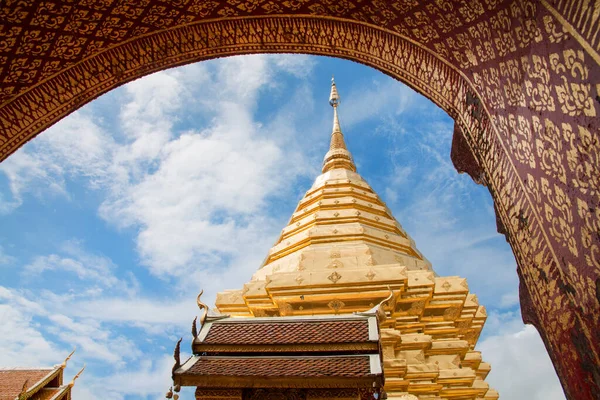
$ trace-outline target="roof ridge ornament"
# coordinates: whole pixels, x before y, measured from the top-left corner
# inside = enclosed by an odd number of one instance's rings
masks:
[[[357,172],[351,155],[346,146],[340,125],[338,113],[338,107],[340,103],[340,98],[333,76],[332,78],[331,89],[329,99],[329,103],[333,108],[333,126],[332,130],[329,150],[325,156],[323,163],[323,173],[335,168],[342,168]]]
[[[67,365],[67,363],[72,356],[75,352],[76,350],[76,346],[75,346],[71,353],[66,357],[62,364],[60,364],[60,367],[64,369]]]
[[[208,310],[209,308],[206,304],[201,301],[201,297],[203,293],[203,288],[198,295],[197,298],[197,304],[199,308],[202,313],[200,317],[200,327],[202,328],[206,320],[208,314]],[[195,326],[195,321],[194,324]]]
[[[172,378],[174,378],[175,371],[181,367],[180,351],[181,341],[182,343],[182,338],[180,338],[177,342],[174,351],[173,355],[175,362],[172,368]]]
[[[394,298],[394,293],[392,288],[388,285],[387,287],[389,291],[389,295],[372,308],[364,312],[355,312],[354,314],[359,315],[363,315],[367,316],[370,315],[375,315],[379,323],[386,321],[387,319],[387,315],[384,309],[384,306],[390,307],[389,302],[391,300]]]
[[[196,339],[198,335],[197,327],[196,323],[197,321],[197,317],[198,316],[194,317],[192,324],[192,328],[191,332],[194,340],[195,339]]]
[[[82,374],[86,367],[86,365],[84,364],[81,370],[74,376],[69,384],[70,387],[72,388],[74,386],[76,379],[78,379],[81,374]]]

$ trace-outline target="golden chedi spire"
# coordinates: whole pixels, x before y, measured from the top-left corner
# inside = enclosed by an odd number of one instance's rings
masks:
[[[311,279],[323,279],[326,284],[335,283],[339,285],[337,277],[341,274],[341,268],[358,274],[370,282],[373,292],[365,291],[360,295],[366,300],[356,301],[348,311],[363,311],[370,308],[371,299],[385,298],[388,293],[388,277],[395,276],[400,285],[402,270],[431,271],[431,265],[417,249],[414,242],[394,217],[383,201],[358,173],[343,136],[338,115],[340,99],[336,85],[332,79],[329,102],[334,111],[330,147],[324,158],[323,171],[315,180],[313,185],[300,201],[290,220],[275,244],[270,250],[262,266],[254,275],[252,281],[246,285],[245,290],[250,299],[256,296],[256,303],[252,299],[242,306],[241,313],[272,314],[278,312],[278,305],[267,299],[267,290],[278,290],[279,285],[306,283],[303,273],[311,274]],[[320,302],[313,302],[310,309],[299,310],[301,315],[332,311],[324,297]],[[237,306],[228,307],[226,297],[220,295],[217,304],[219,309],[228,313],[236,313]]]
[[[426,258],[417,249],[414,242],[394,217],[386,205],[365,180],[359,175],[343,137],[338,116],[339,96],[336,86],[332,81],[330,103],[334,109],[333,128],[330,147],[325,157],[322,172],[302,199],[260,268],[242,289],[225,291],[217,294],[216,305],[218,310],[233,317],[305,317],[364,313],[378,304],[384,305],[383,311],[388,316],[379,322],[387,399],[432,399],[497,400],[499,395],[484,382],[491,366],[484,362],[475,347],[486,318],[485,309],[469,290],[466,279],[455,276],[440,277],[435,274]]]
[[[333,119],[333,126],[329,150],[324,158],[322,172],[324,173],[335,168],[344,168],[356,172],[356,168],[351,155],[346,146],[340,126],[338,114],[338,107],[340,103],[340,99],[334,79],[332,78],[331,91],[329,100],[329,104],[333,107],[334,112]]]

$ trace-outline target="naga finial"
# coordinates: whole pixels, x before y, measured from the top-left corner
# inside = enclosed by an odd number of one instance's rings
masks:
[[[69,384],[70,387],[73,387],[75,383],[76,379],[78,379],[81,374],[82,374],[86,367],[85,363],[84,365],[80,371],[75,375]]]
[[[194,339],[196,339],[198,335],[196,321],[197,323],[197,317],[195,317],[192,323],[192,329],[191,331]]]
[[[393,298],[394,294],[394,293],[390,286],[388,285],[387,287],[390,292],[390,294],[385,299],[381,301],[381,305],[382,307],[384,303],[387,303]]]
[[[202,327],[204,324],[206,320],[208,314],[208,310],[209,308],[206,304],[201,301],[201,297],[203,293],[203,289],[197,296],[197,304],[202,314],[200,317],[200,326]]]
[[[376,313],[377,319],[381,322],[386,320],[387,316],[384,309],[383,310],[384,304],[389,305],[388,302],[393,298],[394,294],[394,293],[390,286],[388,284],[388,289],[390,293],[387,297],[380,302],[376,308]]]
[[[180,338],[177,343],[173,354],[175,361],[175,363],[172,369],[172,378],[174,378],[175,371],[179,368],[181,367],[180,352],[180,347],[182,340],[182,338]]]
[[[61,366],[63,369],[66,368],[68,360],[70,359],[75,352],[76,350],[76,345],[73,350],[65,359],[61,365]]]

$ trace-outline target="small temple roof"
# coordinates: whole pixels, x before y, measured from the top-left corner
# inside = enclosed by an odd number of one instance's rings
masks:
[[[74,352],[74,350],[62,363],[52,367],[28,368],[0,368],[0,400],[55,400],[70,399],[70,392],[76,378],[80,375],[83,370],[78,373],[69,384],[63,384],[63,373],[68,361]]]
[[[30,369],[16,368],[10,369],[0,369],[0,400],[14,400],[21,392],[26,381],[27,383],[26,388],[32,388],[36,386],[52,379],[58,372],[55,368],[34,368]]]
[[[299,386],[328,388],[339,384],[345,387],[370,387],[381,383],[382,375],[381,360],[379,352],[379,333],[375,314],[359,315],[327,315],[303,317],[238,318],[225,316],[209,318],[192,342],[193,356],[181,365],[176,365],[173,375],[175,384],[186,386],[211,387],[267,387],[285,386],[291,382]]]

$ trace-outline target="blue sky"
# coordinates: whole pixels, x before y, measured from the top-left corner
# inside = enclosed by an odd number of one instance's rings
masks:
[[[84,362],[89,366],[76,385],[75,399],[160,399],[168,388],[174,342],[182,335],[189,345],[191,321],[197,312],[195,297],[202,287],[211,304],[217,291],[240,287],[259,266],[298,202],[319,172],[331,130],[331,109],[327,103],[331,76],[334,72],[342,100],[340,111],[341,126],[360,173],[383,198],[439,275],[463,275],[490,315],[478,346],[493,369],[487,381],[506,399],[565,399],[536,329],[522,324],[519,313],[515,259],[503,236],[496,233],[492,201],[487,189],[455,171],[449,158],[453,123],[447,114],[410,88],[368,67],[339,59],[292,55],[261,55],[228,58],[195,64],[150,75],[108,93],[51,127],[0,165],[0,354],[0,366],[50,365],[61,362],[75,345],[78,349],[66,375],[73,375]]]

